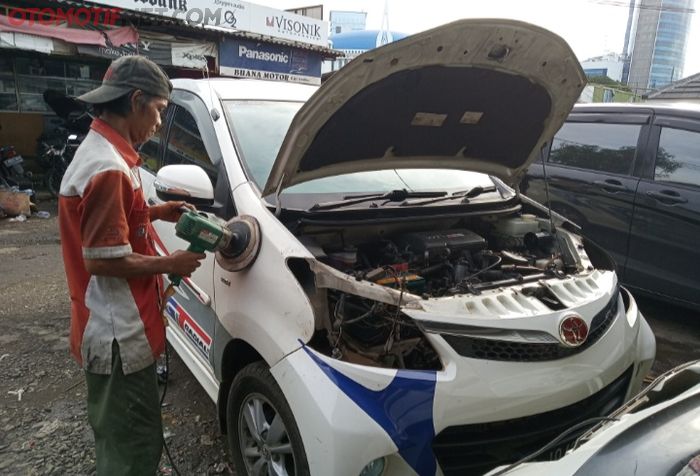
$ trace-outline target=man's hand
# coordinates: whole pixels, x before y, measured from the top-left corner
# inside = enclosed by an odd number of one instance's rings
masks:
[[[195,207],[184,201],[171,201],[150,207],[150,212],[151,222],[159,219],[170,222],[177,222],[181,216],[183,207],[191,210],[195,210]]]
[[[168,274],[172,274],[184,277],[188,277],[201,265],[200,261],[207,256],[203,253],[199,253],[183,250],[177,250],[163,259],[167,259],[169,267]]]

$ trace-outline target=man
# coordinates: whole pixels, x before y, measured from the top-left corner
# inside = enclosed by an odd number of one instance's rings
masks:
[[[162,449],[162,427],[155,367],[155,361],[165,348],[165,331],[160,312],[160,275],[167,272],[187,277],[198,267],[205,254],[177,251],[166,257],[156,256],[151,239],[151,220],[177,221],[185,202],[174,202],[148,207],[144,200],[138,168],[140,160],[135,148],[154,134],[161,125],[161,114],[167,106],[172,86],[164,72],[154,63],[144,57],[130,56],[115,60],[107,70],[101,86],[79,97],[81,101],[92,105],[97,116],[88,134],[78,149],[62,180],[59,199],[59,223],[64,262],[71,300],[71,352],[86,370],[88,394],[88,418],[95,436],[98,475],[152,475],[156,473]]]

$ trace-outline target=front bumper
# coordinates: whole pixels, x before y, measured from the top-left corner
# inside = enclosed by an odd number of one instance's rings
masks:
[[[363,366],[331,359],[306,346],[288,356],[271,369],[294,412],[301,433],[312,475],[327,474],[357,476],[368,462],[386,456],[384,476],[412,474],[477,474],[514,459],[536,444],[553,438],[566,426],[589,417],[606,414],[636,393],[652,364],[655,353],[655,338],[630,296],[618,302],[618,316],[596,343],[584,351],[566,358],[543,362],[506,362],[462,357],[440,336],[431,336],[431,341],[443,359],[444,369],[439,372],[386,369]],[[474,461],[484,463],[478,467],[468,467]],[[537,433],[537,438],[531,438],[530,430]],[[507,446],[518,441],[520,446]]]

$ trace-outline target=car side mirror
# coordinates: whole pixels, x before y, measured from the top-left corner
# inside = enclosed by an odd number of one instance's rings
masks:
[[[205,171],[198,165],[178,164],[165,166],[158,171],[154,185],[158,197],[164,201],[185,201],[197,207],[204,206],[210,206],[214,204],[214,192],[213,187],[209,178]]]

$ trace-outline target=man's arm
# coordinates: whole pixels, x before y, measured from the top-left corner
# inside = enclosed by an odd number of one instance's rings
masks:
[[[173,274],[184,277],[188,276],[200,266],[200,260],[205,258],[205,254],[178,250],[167,256],[150,256],[134,253],[118,258],[84,259],[86,270],[92,275],[128,278],[158,274]]]
[[[149,206],[149,217],[151,221],[162,220],[172,222],[177,222],[181,215],[183,208],[187,208],[195,210],[193,206],[184,201],[171,201],[158,205]]]

